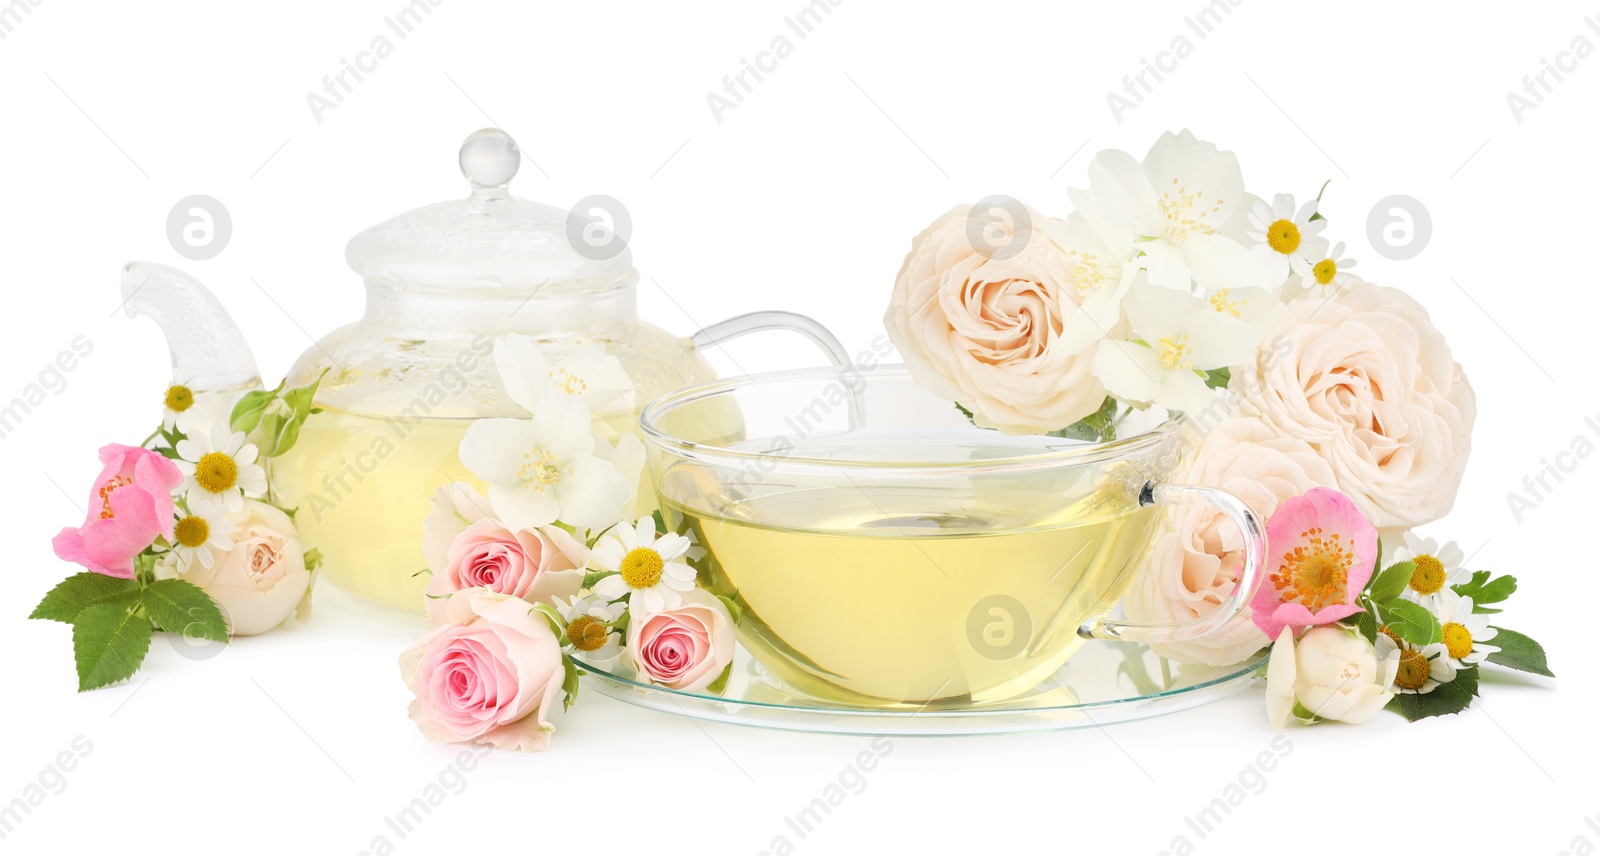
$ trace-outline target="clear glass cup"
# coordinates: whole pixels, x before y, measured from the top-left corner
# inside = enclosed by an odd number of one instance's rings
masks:
[[[1157,410],[1130,413],[1118,424],[1119,439],[1099,443],[1045,436],[1009,436],[973,426],[955,406],[920,389],[901,366],[879,365],[785,372],[689,387],[655,401],[640,415],[652,478],[667,525],[691,537],[702,586],[733,599],[744,612],[738,638],[762,665],[797,691],[837,703],[889,709],[982,704],[1013,697],[1051,678],[1089,637],[1149,643],[1181,641],[1216,631],[1248,603],[1261,575],[1265,541],[1261,523],[1235,495],[1211,488],[1165,484],[1180,459],[1182,417]],[[1147,554],[1158,504],[1209,503],[1234,520],[1245,537],[1245,567],[1233,594],[1210,615],[1178,624],[1127,623],[1108,616]]]

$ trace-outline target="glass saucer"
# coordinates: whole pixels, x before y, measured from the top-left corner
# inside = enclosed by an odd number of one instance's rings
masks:
[[[918,710],[887,710],[850,706],[809,696],[784,686],[741,647],[736,654],[730,679],[722,695],[674,690],[638,682],[614,666],[602,670],[583,663],[587,683],[602,694],[644,708],[703,720],[784,730],[873,735],[950,735],[1007,733],[1057,730],[1144,719],[1191,708],[1235,694],[1250,684],[1268,659],[1266,649],[1241,664],[1222,668],[1178,663],[1158,656],[1146,645],[1090,640],[1058,672],[1032,690],[1012,699],[981,705],[931,706]]]

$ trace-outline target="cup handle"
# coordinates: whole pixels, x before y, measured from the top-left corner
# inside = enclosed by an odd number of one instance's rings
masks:
[[[1162,505],[1207,504],[1226,515],[1240,530],[1244,544],[1244,563],[1233,592],[1217,608],[1204,616],[1180,622],[1148,622],[1115,620],[1102,616],[1083,624],[1079,629],[1079,635],[1086,638],[1158,644],[1191,640],[1215,631],[1234,618],[1250,601],[1263,577],[1266,548],[1264,528],[1259,517],[1236,495],[1219,489],[1189,485],[1159,485],[1147,483],[1139,496],[1140,507]]]
[[[781,311],[761,311],[738,316],[707,326],[689,338],[691,343],[696,350],[716,345],[753,333],[770,330],[787,330],[801,334],[819,347],[833,366],[847,366],[850,362],[848,354],[837,338],[822,324],[804,315]]]

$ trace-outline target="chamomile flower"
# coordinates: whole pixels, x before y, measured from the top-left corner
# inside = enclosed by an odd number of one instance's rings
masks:
[[[1451,661],[1444,643],[1436,643],[1421,647],[1413,646],[1398,639],[1386,631],[1378,634],[1373,652],[1381,662],[1398,650],[1398,665],[1391,690],[1397,693],[1414,694],[1427,694],[1442,684],[1455,680],[1457,670]]]
[[[186,502],[191,508],[208,501],[222,504],[232,511],[243,509],[243,494],[262,497],[268,488],[264,469],[256,463],[258,455],[254,445],[245,442],[245,433],[229,432],[223,425],[212,425],[208,432],[199,432],[178,442],[176,451],[180,457],[176,464],[185,476],[184,488]]]
[[[695,587],[695,570],[679,560],[688,550],[691,542],[675,532],[656,536],[653,517],[642,517],[635,526],[620,523],[607,532],[594,547],[590,560],[601,570],[615,572],[598,581],[593,588],[594,593],[613,602],[630,594],[630,604],[646,612],[653,612],[676,607],[681,603],[680,593],[689,591]]]
[[[1257,201],[1248,217],[1253,228],[1247,236],[1257,244],[1251,250],[1264,258],[1283,260],[1282,272],[1285,277],[1292,271],[1308,281],[1314,279],[1313,264],[1325,258],[1328,245],[1327,240],[1318,234],[1326,227],[1326,220],[1312,218],[1316,211],[1317,202],[1314,198],[1297,209],[1290,194],[1277,194],[1270,206],[1264,201]]]
[[[1436,610],[1444,593],[1452,594],[1448,587],[1470,581],[1470,573],[1463,568],[1465,557],[1461,548],[1453,541],[1441,545],[1433,539],[1420,537],[1408,531],[1403,537],[1402,543],[1393,552],[1390,563],[1410,560],[1416,565],[1403,596],[1432,610]]]
[[[175,555],[179,574],[188,573],[197,561],[205,570],[214,567],[217,552],[225,553],[233,548],[233,535],[236,525],[224,504],[202,501],[191,503],[187,512],[180,509],[174,528],[171,552]]]
[[[564,629],[570,641],[567,652],[578,654],[588,663],[600,665],[616,660],[621,654],[621,635],[613,626],[627,609],[627,605],[619,602],[610,604],[602,597],[575,595],[564,601],[560,596],[552,597],[554,607],[567,623]]]
[[[1310,276],[1302,276],[1302,285],[1308,294],[1326,298],[1344,289],[1353,280],[1353,276],[1349,271],[1357,264],[1354,260],[1344,256],[1345,242],[1339,242],[1320,260],[1314,262],[1311,266]]]
[[[205,404],[212,394],[204,392],[198,392],[187,386],[174,382],[165,392],[163,403],[162,428],[169,432],[176,430],[186,435],[193,433],[205,425]]]
[[[1451,665],[1459,670],[1475,666],[1500,648],[1485,643],[1497,636],[1497,631],[1488,624],[1489,616],[1485,614],[1475,614],[1473,600],[1446,589],[1441,595],[1435,614],[1443,627],[1443,643]]]

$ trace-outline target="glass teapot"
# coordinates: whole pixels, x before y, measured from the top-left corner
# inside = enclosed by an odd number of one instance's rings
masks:
[[[758,330],[791,329],[815,342],[833,365],[848,360],[836,338],[810,318],[786,312],[760,312],[733,318],[681,339],[639,319],[636,308],[638,275],[623,238],[594,217],[511,196],[506,188],[520,166],[521,152],[510,136],[495,128],[469,135],[460,151],[460,168],[472,186],[468,198],[430,204],[365,230],[347,244],[346,260],[363,279],[368,294],[365,316],[326,335],[300,357],[286,378],[290,389],[322,378],[314,402],[317,407],[290,452],[270,462],[272,501],[297,510],[297,527],[306,547],[320,549],[329,581],[367,599],[415,611],[423,604],[423,527],[435,489],[454,481],[477,482],[456,457],[459,441],[472,419],[527,416],[506,394],[493,363],[493,339],[513,332],[533,338],[552,364],[572,348],[598,342],[622,363],[633,390],[594,415],[597,433],[637,432],[639,409],[666,392],[715,378],[698,349]],[[238,395],[261,386],[253,359],[225,310],[202,284],[170,267],[136,261],[124,267],[122,286],[127,312],[153,316],[167,335],[176,378],[197,391],[216,391],[224,413]],[[648,514],[656,505],[647,473],[639,486],[635,514]]]

